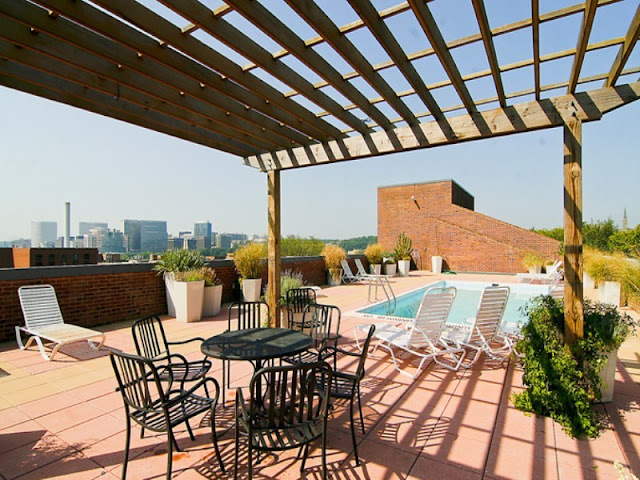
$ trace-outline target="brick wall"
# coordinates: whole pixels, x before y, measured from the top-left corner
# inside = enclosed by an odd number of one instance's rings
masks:
[[[17,291],[22,285],[49,284],[54,286],[65,322],[90,327],[139,318],[149,315],[167,313],[167,308],[163,278],[153,270],[153,264],[141,263],[137,264],[112,264],[80,266],[35,267],[22,269],[0,269],[0,341],[11,341],[15,338],[14,327],[24,324]],[[310,285],[326,285],[326,275],[323,257],[284,257],[282,261],[282,272],[289,270],[302,273],[304,281]],[[241,298],[237,275],[232,260],[215,260],[209,263],[223,283],[223,302],[227,303]],[[266,262],[263,269],[263,288],[267,280]]]
[[[378,189],[378,240],[387,249],[392,249],[400,232],[404,231],[413,241],[414,248],[419,251],[423,269],[430,269],[430,260],[433,255],[443,255],[445,267],[454,271],[470,271],[515,273],[524,271],[521,261],[525,252],[530,251],[536,252],[544,258],[554,260],[558,255],[559,242],[524,229],[473,211],[473,198],[454,182],[449,180],[440,182],[382,187]]]

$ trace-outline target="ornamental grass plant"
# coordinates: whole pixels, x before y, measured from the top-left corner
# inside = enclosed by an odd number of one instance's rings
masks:
[[[599,400],[603,384],[600,374],[606,363],[607,353],[617,349],[636,327],[630,316],[621,314],[611,305],[585,301],[584,310],[584,338],[580,339],[573,345],[564,345],[564,306],[562,300],[556,300],[549,296],[539,296],[525,307],[529,320],[522,331],[523,337],[516,348],[522,355],[522,363],[524,370],[523,383],[527,390],[513,396],[514,405],[521,410],[551,417],[556,421],[573,437],[587,436],[593,438],[598,437],[601,427],[600,421],[592,407],[592,403]]]
[[[265,257],[263,245],[255,243],[250,243],[237,249],[234,254],[233,259],[236,269],[243,279],[256,279],[261,278],[262,264]]]
[[[186,272],[192,270],[196,270],[204,267],[204,260],[198,251],[180,249],[178,250],[169,250],[163,253],[161,259],[155,264],[154,269],[160,273],[171,272],[169,273],[182,272]]]
[[[370,264],[373,265],[381,264],[385,253],[385,251],[380,243],[375,243],[367,246],[364,252],[364,254]]]

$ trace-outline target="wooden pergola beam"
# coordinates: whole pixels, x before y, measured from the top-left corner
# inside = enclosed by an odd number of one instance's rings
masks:
[[[200,131],[196,128],[158,116],[125,101],[120,101],[112,96],[104,95],[94,91],[78,90],[72,83],[66,84],[62,79],[48,78],[46,74],[34,70],[29,72],[19,70],[23,67],[6,60],[0,59],[0,85],[50,100],[142,127],[149,130],[166,134],[193,143],[237,154],[234,147],[219,142],[212,134]]]
[[[10,60],[3,63],[3,72],[30,83],[45,85],[47,81],[59,92],[68,92],[78,97],[85,96],[97,104],[102,100],[107,108],[122,109],[140,118],[138,125],[144,124],[145,118],[152,120],[154,125],[160,124],[187,132],[198,132],[196,136],[201,136],[215,143],[217,148],[236,154],[243,152],[259,153],[263,149],[218,133],[210,129],[210,122],[205,117],[186,111],[168,103],[162,102],[104,78],[100,80],[94,75],[26,48],[19,48],[4,40],[0,40],[0,57]],[[153,125],[146,127],[153,130]]]
[[[170,101],[181,98],[180,103],[191,104],[196,111],[203,111],[222,128],[228,129],[230,136],[238,135],[242,138],[246,134],[262,142],[273,145],[280,145],[286,148],[292,145],[292,133],[283,130],[279,123],[242,105],[202,87],[200,83],[167,68],[148,58],[142,58],[134,51],[127,49],[60,16],[52,20],[43,9],[22,2],[7,4],[0,1],[0,19],[7,27],[0,28],[2,37],[24,44],[32,44],[45,53],[55,56],[88,71],[126,83],[128,78],[133,83],[132,87]],[[16,28],[17,23],[9,22],[18,22],[23,25],[22,29]],[[32,28],[41,34],[33,35]],[[14,38],[9,37],[9,28]],[[303,138],[308,144],[308,138],[298,135]]]
[[[640,37],[640,3],[637,8],[628,30],[624,38],[624,42],[621,46],[619,51],[614,61],[611,69],[605,82],[605,86],[611,86],[615,85],[631,54]]]
[[[371,65],[364,56],[345,35],[341,34],[339,30],[327,15],[313,1],[303,2],[295,0],[285,0],[289,6],[323,37],[328,44],[348,63],[358,72],[359,76],[375,89],[382,97],[401,117],[408,125],[416,125],[418,121],[413,113],[384,79]]]
[[[223,19],[209,15],[209,10],[199,2],[191,0],[185,0],[178,3],[174,2],[164,2],[165,5],[181,15],[193,21],[198,21],[202,30],[224,44],[257,63],[262,68],[279,80],[293,88],[300,94],[328,111],[340,120],[358,131],[364,132],[368,130],[364,122],[351,113],[346,111],[340,104],[322,91],[315,89],[312,84],[299,73],[282,61],[275,60],[270,53],[257,42]],[[333,136],[341,135],[338,128],[324,121]],[[319,118],[315,116],[315,123],[320,122]]]
[[[578,40],[576,48],[576,54],[572,66],[569,83],[568,93],[574,93],[575,91],[586,51],[598,4],[598,0],[587,0],[587,5],[581,26]]]
[[[496,91],[501,107],[506,107],[506,99],[496,52],[492,34],[483,0],[472,0],[475,12],[476,18],[478,22],[488,60]]]
[[[404,76],[415,92],[428,109],[431,115],[437,120],[445,120],[444,114],[421,77],[407,57],[399,43],[379,14],[368,0],[349,0],[349,2],[375,37]],[[402,97],[398,93],[397,97]]]
[[[376,123],[385,130],[393,127],[386,116],[378,109],[369,102],[365,95],[360,92],[354,85],[344,79],[337,69],[331,65],[328,61],[313,49],[306,46],[303,40],[298,37],[291,29],[267,9],[257,0],[229,0],[225,3],[230,5],[239,13],[263,32],[290,51],[290,53],[318,75],[326,80],[330,85],[355,104]]]
[[[536,100],[540,100],[541,96],[541,92],[540,87],[541,83],[540,76],[540,55],[539,32],[540,19],[539,8],[539,0],[532,0],[532,36],[533,56],[534,78],[534,87]]]
[[[529,102],[482,112],[473,116],[468,114],[447,118],[454,134],[454,138],[447,137],[438,122],[426,122],[419,125],[419,133],[410,127],[404,127],[385,132],[376,132],[367,136],[356,136],[331,142],[248,157],[244,159],[245,164],[262,170],[287,169],[329,163],[455,143],[562,126],[564,122],[563,116],[571,107],[577,110],[576,117],[585,122],[599,120],[603,114],[640,99],[640,82],[616,87],[609,87],[586,92]]]
[[[409,0],[409,4],[441,63],[466,109],[471,114],[478,112],[475,104],[464,82],[457,66],[435,21],[428,7],[425,3],[418,0]]]
[[[281,296],[281,209],[280,182],[280,171],[269,171],[267,175],[268,211],[268,297],[271,316],[269,324],[273,327],[281,327],[280,305],[279,300]]]
[[[295,102],[287,102],[280,93],[266,83],[258,80],[260,94],[237,83],[222,77],[219,72],[227,77],[239,76],[244,77],[254,77],[246,74],[237,66],[202,42],[181,33],[180,29],[145,7],[133,2],[127,2],[126,9],[116,0],[108,2],[94,1],[107,9],[113,9],[115,13],[124,11],[126,21],[135,25],[148,25],[148,32],[163,42],[164,48],[158,48],[158,41],[127,25],[122,25],[117,18],[105,13],[85,2],[69,2],[65,0],[40,0],[39,4],[64,16],[125,46],[150,57],[179,73],[184,74],[205,85],[286,125],[294,126],[306,135],[319,140],[326,140],[340,134],[338,129],[321,120]],[[300,135],[295,141],[308,143],[308,139]],[[175,48],[166,48],[167,44]]]

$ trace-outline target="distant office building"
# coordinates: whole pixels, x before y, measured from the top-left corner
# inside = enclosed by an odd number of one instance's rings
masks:
[[[226,233],[216,234],[216,246],[220,248],[230,248],[234,244],[245,242],[247,239],[247,235],[245,234],[231,233],[233,234]]]
[[[209,236],[199,236],[195,238],[196,244],[195,249],[198,250],[202,250],[211,248],[211,237]]]
[[[184,243],[185,239],[184,238],[176,237],[172,237],[167,239],[167,250],[176,250],[183,249],[184,247]]]
[[[89,233],[91,229],[96,228],[101,228],[105,230],[105,232],[108,228],[108,223],[102,222],[79,222],[79,235],[85,235]]]
[[[195,222],[193,231],[194,237],[211,237],[212,233],[212,226],[210,222],[206,221],[200,222]]]
[[[31,245],[34,247],[51,247],[55,246],[57,238],[57,222],[42,221],[38,222],[31,222]]]
[[[166,221],[130,220],[124,220],[124,233],[128,252],[161,252],[166,250],[168,237],[167,230]]]
[[[97,229],[101,234],[101,238],[100,245],[98,246],[100,253],[107,254],[124,253],[125,251],[124,233],[116,229]]]

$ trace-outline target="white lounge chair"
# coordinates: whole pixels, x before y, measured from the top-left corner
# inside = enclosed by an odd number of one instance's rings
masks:
[[[440,336],[457,292],[454,287],[436,287],[426,290],[415,318],[404,329],[390,324],[375,324],[376,329],[373,337],[378,339],[378,343],[374,350],[380,347],[389,351],[397,371],[414,379],[418,376],[426,360],[431,358],[441,366],[454,371],[458,370],[466,354],[466,350],[461,347],[450,345],[441,340]],[[397,361],[393,348],[398,348],[421,358],[419,365],[413,375],[401,369]],[[361,325],[356,328],[356,336],[358,331],[366,332],[371,325]],[[450,357],[452,362],[446,363],[442,361],[440,357]]]
[[[347,259],[341,260],[341,264],[343,271],[342,281],[346,283],[364,283],[369,280],[360,275],[355,275],[351,269],[349,265]]]
[[[552,282],[557,275],[561,270],[562,264],[562,260],[558,259],[554,263],[553,265],[546,267],[547,273],[534,274],[530,273],[520,273],[516,274],[516,281],[519,283],[533,283],[548,284]]]
[[[20,348],[25,349],[29,347],[33,341],[37,343],[43,358],[48,361],[52,360],[62,345],[78,341],[87,340],[91,347],[97,350],[105,343],[105,333],[70,324],[64,322],[53,286],[49,285],[20,286],[18,292],[25,321],[25,327],[15,327],[17,341]],[[51,354],[48,355],[43,342],[54,344]],[[23,346],[21,331],[29,336],[27,343]],[[90,339],[100,337],[100,343],[96,346]]]
[[[484,351],[492,359],[497,359],[511,352],[512,345],[505,335],[501,334],[500,327],[510,293],[510,289],[506,286],[492,285],[484,289],[479,304],[476,316],[469,319],[465,319],[466,325],[459,326],[449,325],[445,328],[444,339],[456,346],[469,348],[475,352],[473,360],[464,367],[469,367],[475,363]]]

